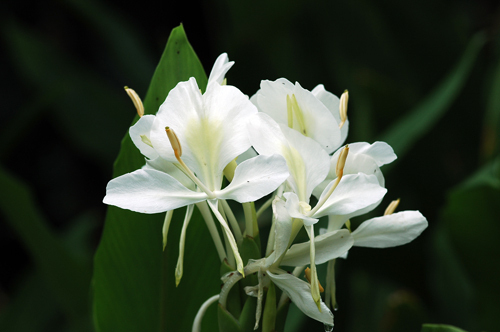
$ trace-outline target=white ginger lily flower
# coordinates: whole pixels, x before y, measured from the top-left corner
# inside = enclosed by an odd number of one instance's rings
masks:
[[[326,91],[322,85],[317,86],[312,92],[302,88],[298,82],[293,84],[285,78],[281,78],[273,82],[266,80],[261,81],[261,88],[250,100],[258,107],[260,111],[265,113],[272,117],[276,122],[294,129],[305,136],[310,137],[319,143],[327,153],[331,153],[341,145],[346,138],[348,125],[344,125],[343,129],[339,129],[340,120],[339,109],[339,99],[334,95]]]
[[[249,117],[257,112],[255,106],[237,88],[218,84],[221,75],[214,75],[214,81],[209,82],[205,95],[201,93],[194,77],[185,82],[181,82],[173,89],[169,93],[153,121],[149,139],[154,150],[162,159],[179,165],[180,169],[197,185],[199,191],[193,191],[159,167],[146,167],[111,180],[108,184],[104,203],[143,213],[159,213],[207,200],[210,207],[219,220],[228,238],[236,259],[239,272],[243,270],[243,264],[232,233],[217,209],[217,199],[233,199],[239,202],[247,202],[254,201],[275,190],[289,175],[283,158],[277,155],[269,156],[258,156],[242,163],[236,168],[233,180],[227,187],[221,190],[223,169],[231,161],[250,147],[245,128]],[[215,70],[225,73],[230,67],[222,61],[222,65]],[[152,151],[145,151],[146,156],[153,156]]]

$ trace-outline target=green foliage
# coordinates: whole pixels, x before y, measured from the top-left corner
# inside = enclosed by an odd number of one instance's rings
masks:
[[[463,330],[449,325],[444,325],[428,324],[424,324],[422,328],[421,332],[467,332]]]
[[[177,257],[178,238],[183,216],[181,211],[175,211],[171,226],[167,247],[162,254],[162,224],[164,215],[146,215],[109,207],[102,239],[95,257],[93,285],[94,291],[94,320],[98,331],[163,331],[172,330],[185,331],[189,330],[198,309],[205,300],[219,291],[218,261],[211,239],[206,233],[200,214],[195,212],[190,224],[190,230],[187,235],[184,271],[184,276],[179,286],[175,288],[174,270]],[[144,103],[146,113],[150,114],[155,113],[169,91],[180,81],[186,80],[192,76],[196,77],[201,87],[206,85],[206,77],[202,67],[187,40],[182,26],[173,30],[159,64],[154,75]],[[126,134],[119,157],[115,163],[114,177],[140,168],[144,163],[144,159]],[[215,327],[217,323],[208,317],[203,321],[208,326]]]
[[[90,275],[88,267],[68,250],[48,226],[46,221],[37,207],[32,194],[26,185],[14,177],[2,168],[0,168],[0,187],[4,190],[0,191],[0,210],[8,223],[22,241],[35,265],[37,274],[41,276],[47,288],[41,287],[39,291],[43,293],[50,292],[48,302],[54,301],[64,312],[69,325],[75,331],[90,331],[88,297]],[[17,329],[23,321],[22,317],[15,318],[15,312],[4,316],[0,322],[0,326],[4,331]],[[40,282],[35,279],[29,279],[25,285],[26,289],[34,290],[33,285]],[[29,298],[30,291],[23,291],[23,298]],[[33,307],[42,309],[42,304],[34,302]],[[44,307],[43,311],[50,317],[50,310]],[[17,308],[23,307],[17,304]]]

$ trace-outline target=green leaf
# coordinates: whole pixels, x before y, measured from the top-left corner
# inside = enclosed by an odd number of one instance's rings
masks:
[[[183,210],[175,211],[170,227],[167,247],[162,253],[162,225],[165,214],[145,215],[109,206],[101,242],[94,259],[94,321],[98,331],[189,331],[199,308],[204,301],[220,291],[219,270],[220,266],[214,246],[199,213],[196,208],[187,233],[184,263],[184,276],[176,289],[174,272],[178,254],[179,236],[182,224]],[[193,76],[197,79],[199,86],[204,88],[207,81],[203,68],[188,41],[182,26],[173,29],[159,64],[152,79],[144,104],[146,113],[151,114],[155,113],[170,91],[178,82],[187,80]],[[133,171],[143,166],[144,160],[127,134],[123,140],[121,150],[114,166],[114,177]],[[216,315],[207,314],[203,320],[203,326],[210,330],[217,330]]]
[[[466,332],[466,331],[450,325],[446,325],[428,324],[424,324],[422,327],[421,332]]]
[[[426,132],[430,130],[450,107],[460,92],[466,81],[480,51],[486,40],[484,34],[480,33],[473,37],[459,62],[441,84],[414,109],[396,123],[387,131],[381,136],[380,140],[387,142],[392,146],[398,157],[402,157]]]
[[[89,301],[88,292],[90,281],[90,268],[72,256],[60,240],[48,226],[46,221],[37,207],[31,192],[28,187],[6,171],[0,167],[0,210],[7,222],[13,229],[33,260],[37,269],[47,286],[58,303],[75,331],[90,331],[90,326],[88,305]]]

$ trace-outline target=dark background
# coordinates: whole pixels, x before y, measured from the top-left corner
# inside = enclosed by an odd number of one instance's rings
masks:
[[[193,47],[208,73],[217,55],[226,51],[236,63],[228,75],[228,81],[250,96],[256,92],[262,79],[285,77],[310,90],[320,83],[339,96],[345,88],[350,92],[349,110],[350,132],[347,142],[375,141],[407,114],[420,105],[453,70],[475,34],[481,31],[486,39],[463,86],[443,115],[386,172],[387,201],[401,197],[400,210],[419,210],[429,219],[429,227],[420,238],[405,247],[381,250],[357,248],[351,251],[349,259],[339,263],[337,328],[342,331],[418,331],[421,324],[427,322],[455,324],[471,331],[494,330],[493,319],[498,313],[498,288],[486,288],[498,275],[498,218],[499,188],[496,182],[470,193],[457,187],[477,171],[495,160],[498,150],[498,84],[500,9],[496,1],[303,1],[254,1],[155,2],[85,1],[5,1],[0,12],[1,76],[0,166],[5,175],[26,185],[49,228],[91,269],[92,255],[98,244],[107,208],[102,201],[119,145],[136,112],[122,87],[127,85],[135,89],[143,98],[172,28],[182,23]],[[23,237],[12,224],[4,210],[0,212],[0,323],[18,332],[12,311],[18,301],[32,301],[31,296],[20,297],[25,284],[36,279],[37,270]],[[61,331],[65,329],[64,316],[56,311],[46,321],[40,320],[39,331]],[[10,195],[4,188],[0,188],[2,195]]]

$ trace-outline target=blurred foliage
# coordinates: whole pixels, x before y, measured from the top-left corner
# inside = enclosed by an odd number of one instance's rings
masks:
[[[496,1],[453,0],[406,2],[391,0],[312,1],[296,0],[238,2],[225,0],[192,2],[135,3],[68,0],[41,2],[6,2],[0,13],[2,64],[0,68],[3,105],[0,126],[0,219],[0,331],[89,331],[91,260],[101,235],[106,208],[101,202],[123,137],[136,113],[122,87],[128,85],[144,96],[172,28],[183,22],[188,38],[207,71],[218,54],[226,51],[237,64],[228,74],[228,80],[250,96],[258,89],[260,80],[285,77],[309,89],[320,83],[335,94],[350,89],[350,142],[388,139],[402,155],[386,172],[387,202],[402,197],[401,210],[418,209],[429,219],[429,227],[419,239],[404,247],[380,250],[357,248],[338,264],[336,328],[342,331],[418,331],[423,323],[451,324],[469,331],[495,330],[500,308],[498,283],[500,247],[498,242],[500,121],[500,7]],[[292,304],[287,331],[322,330],[322,325],[305,319]],[[196,292],[206,283],[193,278],[189,286]],[[173,262],[168,262],[166,274],[173,285]],[[185,260],[194,259],[195,253],[187,248]],[[156,224],[143,221],[146,227],[156,230]],[[422,331],[442,331],[435,327],[426,326]],[[172,236],[181,228],[172,225]],[[215,305],[208,314],[216,316]],[[140,299],[142,294],[125,295]],[[181,301],[189,302],[190,294]]]

